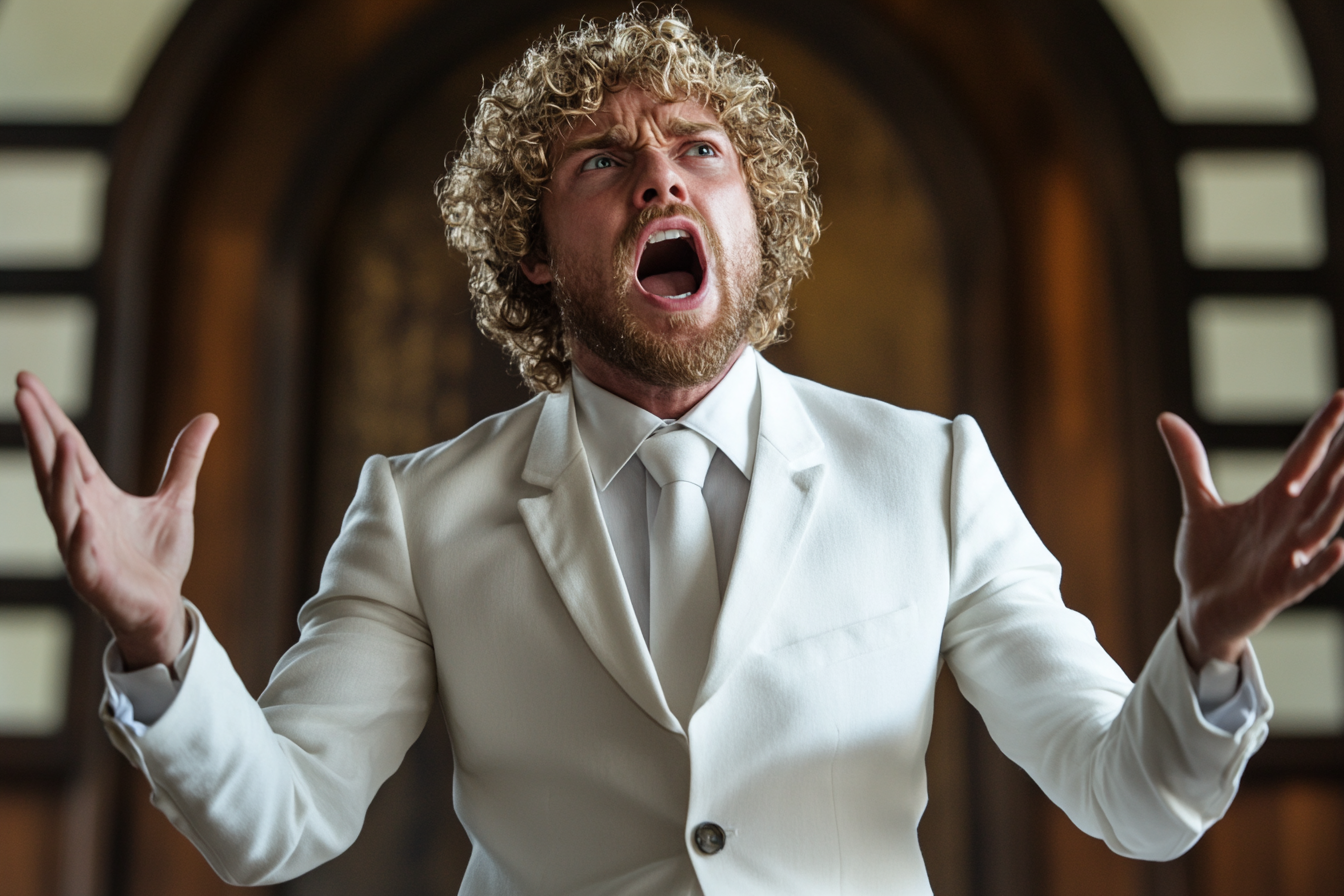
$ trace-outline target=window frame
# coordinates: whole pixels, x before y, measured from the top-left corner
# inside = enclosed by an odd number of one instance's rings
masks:
[[[1300,36],[1316,91],[1316,108],[1311,118],[1300,123],[1167,123],[1173,177],[1181,159],[1189,152],[1237,150],[1264,151],[1300,150],[1314,156],[1321,168],[1326,252],[1320,263],[1311,268],[1247,267],[1198,267],[1181,251],[1182,306],[1166,317],[1177,338],[1164,341],[1172,356],[1164,363],[1185,412],[1208,449],[1287,449],[1302,427],[1299,423],[1233,423],[1208,420],[1198,413],[1194,399],[1191,350],[1190,309],[1197,300],[1206,296],[1273,298],[1317,297],[1328,305],[1333,315],[1336,381],[1344,386],[1344,204],[1344,137],[1338,125],[1344,121],[1344,66],[1337,62],[1344,50],[1344,15],[1317,0],[1285,0]],[[1304,775],[1344,775],[1344,732],[1332,736],[1271,736],[1247,766],[1250,779]],[[1328,607],[1344,614],[1344,574],[1340,574],[1304,600],[1302,606]]]
[[[0,776],[59,776],[70,772],[78,758],[78,745],[90,710],[101,691],[97,662],[102,653],[96,647],[107,636],[97,617],[79,599],[65,577],[39,578],[0,575],[0,606],[46,606],[66,612],[72,623],[64,724],[58,732],[47,736],[0,735]],[[105,311],[100,280],[107,232],[103,231],[98,254],[83,267],[34,267],[0,266],[0,299],[20,295],[27,299],[63,299],[73,294],[87,298],[94,307],[96,318],[89,401],[85,411],[74,420],[96,454],[101,456],[105,393],[95,386],[104,379]],[[118,132],[118,125],[110,124],[0,122],[0,151],[13,150],[39,151],[88,150],[102,155],[110,164]],[[0,449],[25,449],[25,443],[19,422],[0,422]]]

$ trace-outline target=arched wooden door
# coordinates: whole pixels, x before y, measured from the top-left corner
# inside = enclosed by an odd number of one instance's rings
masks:
[[[484,43],[485,49],[444,62],[439,48],[452,40],[457,24],[450,15],[431,15],[369,71],[405,69],[419,55],[438,61],[383,87],[386,96],[364,100],[382,116],[362,129],[341,115],[318,147],[308,184],[313,191],[341,191],[322,235],[289,243],[320,247],[308,263],[309,304],[316,312],[317,345],[310,585],[339,524],[365,456],[404,453],[454,436],[480,418],[522,402],[527,394],[506,370],[500,351],[474,331],[463,264],[446,253],[431,185],[443,172],[445,150],[455,145],[482,81],[513,59],[553,21],[576,21],[578,9],[538,15]],[[789,32],[746,17],[724,5],[703,4],[696,21],[761,60],[777,79],[820,160],[828,233],[817,249],[814,277],[798,288],[794,338],[767,353],[775,363],[800,374],[902,405],[950,415],[958,407],[954,341],[957,301],[947,280],[945,228],[920,159],[881,98],[867,85]],[[293,893],[367,892],[391,878],[413,891],[461,875],[469,847],[448,811],[452,789],[451,748],[437,715],[401,770],[378,797],[359,843],[348,854],[287,887]],[[926,846],[939,871],[968,878],[969,820],[965,799],[939,793]],[[937,783],[966,778],[965,756],[951,748],[960,733],[953,725],[932,762]],[[965,135],[952,132],[940,142],[966,144]],[[367,139],[359,154],[341,142]],[[955,703],[939,719],[959,719]],[[312,220],[299,215],[291,223],[299,229]],[[947,111],[942,126],[955,126]]]

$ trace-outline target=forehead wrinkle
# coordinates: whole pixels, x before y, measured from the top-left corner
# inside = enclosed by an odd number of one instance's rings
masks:
[[[715,123],[691,120],[675,116],[659,128],[669,136],[676,137],[694,136],[708,132],[723,133],[723,129]]]
[[[616,124],[609,128],[605,132],[573,140],[567,143],[561,157],[567,157],[577,152],[592,149],[605,149],[617,147],[628,146],[633,143],[633,136],[623,124]]]
[[[567,143],[562,154],[563,159],[575,153],[592,149],[631,148],[637,143],[636,134],[623,124],[617,123],[602,133],[580,138]],[[723,134],[723,129],[715,123],[692,120],[676,116],[661,124],[655,123],[654,128],[669,137],[675,138],[699,135],[708,132]]]

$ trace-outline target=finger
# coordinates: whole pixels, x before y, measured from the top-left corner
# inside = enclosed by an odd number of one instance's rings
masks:
[[[47,507],[48,513],[56,533],[62,556],[68,560],[67,551],[71,535],[79,521],[81,510],[79,491],[84,479],[77,456],[78,447],[71,435],[67,434],[58,441],[54,471],[52,495]]]
[[[55,442],[68,435],[73,438],[77,447],[76,458],[86,481],[105,475],[78,427],[72,422],[39,379],[31,373],[24,371],[19,374],[20,392],[16,401],[22,401],[24,406],[29,408],[33,426],[25,428],[25,434],[32,430],[33,440],[39,443],[39,450],[45,455],[49,443],[53,454]],[[44,470],[38,470],[38,458],[34,456],[34,468],[39,478],[39,485],[53,462],[43,459]]]
[[[1335,392],[1330,399],[1308,422],[1290,447],[1279,475],[1276,479],[1282,481],[1289,494],[1295,496],[1301,494],[1307,483],[1318,469],[1330,449],[1332,440],[1344,421],[1344,389]]]
[[[1298,531],[1304,543],[1313,547],[1323,544],[1335,534],[1344,522],[1344,439],[1336,439],[1327,456],[1307,485],[1300,502],[1305,509],[1301,513],[1305,520]]]
[[[39,378],[35,375],[27,371],[22,371],[16,379],[20,389],[30,392],[37,399],[40,409],[58,438],[67,431],[75,429],[74,425]]]
[[[1313,551],[1333,536],[1344,522],[1344,489],[1337,484],[1335,489],[1307,522],[1303,524],[1299,531],[1299,538],[1307,550]]]
[[[76,592],[105,617],[110,610],[100,598],[97,587],[99,576],[98,553],[94,546],[94,518],[82,513],[70,534],[66,548],[66,565],[67,575]]]
[[[1207,455],[1199,438],[1191,426],[1177,415],[1168,412],[1159,415],[1157,424],[1181,485],[1183,504],[1187,512],[1196,507],[1222,504],[1210,472]]]
[[[82,445],[85,441],[82,434],[62,409],[38,377],[26,371],[19,374],[18,381],[21,388],[35,397],[39,408],[54,436],[58,440],[68,433],[73,433]]]
[[[194,502],[198,475],[208,446],[219,424],[218,418],[214,414],[208,413],[197,416],[179,433],[168,460],[159,493],[172,493],[176,500],[189,506]]]
[[[1329,519],[1337,513],[1344,484],[1344,439],[1336,439],[1323,459],[1302,488],[1300,495],[1300,502],[1304,508],[1301,512],[1302,516],[1311,519],[1308,528],[1313,531],[1328,523]],[[1323,541],[1331,535],[1339,525],[1338,520],[1330,530],[1319,532],[1318,538]]]
[[[52,472],[56,451],[56,438],[36,396],[29,389],[21,387],[14,398],[20,417],[20,422],[39,490],[45,500],[49,495]]]
[[[1344,564],[1344,540],[1336,538],[1307,562],[1295,570],[1290,580],[1295,594],[1294,603],[1304,598],[1310,593],[1325,584]]]

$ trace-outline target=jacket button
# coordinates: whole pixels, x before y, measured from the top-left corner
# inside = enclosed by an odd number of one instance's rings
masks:
[[[697,850],[704,855],[713,855],[719,852],[724,848],[726,837],[723,827],[711,822],[700,823],[694,830],[693,839]]]

